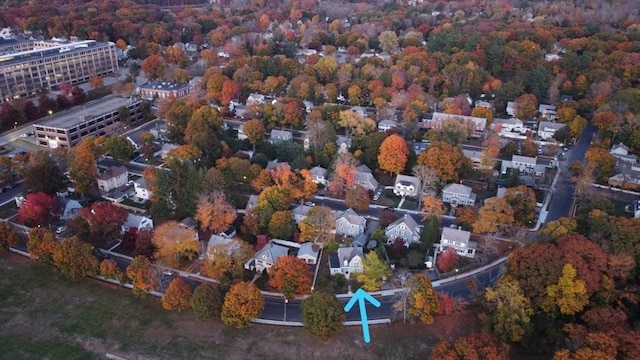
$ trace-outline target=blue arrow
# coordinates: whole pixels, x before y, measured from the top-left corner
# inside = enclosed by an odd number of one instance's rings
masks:
[[[365,306],[365,300],[366,300],[376,307],[380,307],[381,306],[380,302],[361,288],[355,292],[353,297],[347,303],[344,308],[345,312],[349,312],[356,302],[357,301],[359,305],[360,311],[361,321],[364,338],[365,343],[370,343],[370,336],[368,324],[367,314]]]

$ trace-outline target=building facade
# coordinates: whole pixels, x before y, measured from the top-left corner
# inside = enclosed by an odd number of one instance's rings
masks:
[[[165,99],[170,97],[181,98],[192,92],[192,86],[188,84],[179,84],[170,82],[152,81],[144,84],[138,87],[137,91],[139,96],[144,99],[151,100],[156,98],[161,99]]]
[[[0,98],[7,100],[18,97],[35,95],[38,91],[58,89],[61,82],[65,82],[72,85],[85,82],[96,76],[107,75],[118,70],[116,50],[115,44],[111,42],[97,42],[93,40],[71,42],[43,41],[23,41],[13,43],[0,47]]]
[[[52,148],[63,147],[72,147],[76,145],[84,138],[92,135],[101,136],[109,133],[109,129],[115,124],[120,121],[120,108],[125,107],[129,113],[129,121],[133,123],[143,118],[142,106],[142,101],[110,96],[100,101],[85,105],[75,107],[71,109],[52,116],[39,124],[34,124],[36,140],[38,145]]]

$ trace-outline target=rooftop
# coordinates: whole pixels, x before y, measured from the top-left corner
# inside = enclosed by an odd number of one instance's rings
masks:
[[[85,122],[92,120],[93,118],[118,109],[118,108],[131,104],[130,99],[111,96],[109,96],[102,99],[79,106],[74,107],[66,111],[54,114],[33,126],[43,126],[64,129],[68,129]]]
[[[121,175],[127,173],[127,168],[123,166],[122,166],[117,167],[113,166],[108,168],[105,172],[99,175],[98,178],[100,180],[108,180]]]
[[[146,89],[169,90],[175,90],[183,88],[187,88],[190,84],[183,84],[168,82],[155,81],[151,81],[139,86],[140,89]]]
[[[33,45],[32,49],[23,51],[7,51],[6,46],[0,57],[0,64],[4,66],[15,64],[34,59],[41,59],[48,58],[60,55],[62,53],[70,53],[83,50],[90,47],[103,46],[108,43],[100,43],[93,40],[83,40],[85,41],[68,42],[46,41],[25,41]],[[23,42],[18,42],[9,44],[7,47],[16,45]]]

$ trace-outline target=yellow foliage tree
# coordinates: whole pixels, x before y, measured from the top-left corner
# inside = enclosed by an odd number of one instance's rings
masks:
[[[547,312],[551,312],[556,309],[563,315],[573,315],[583,310],[589,301],[586,285],[585,281],[577,279],[577,272],[574,266],[570,263],[566,263],[563,268],[561,276],[556,284],[549,285],[546,290],[546,295],[542,303],[542,308]]]
[[[161,302],[164,309],[172,311],[176,310],[179,311],[187,310],[191,308],[192,291],[188,284],[187,284],[179,277],[175,277],[171,282],[162,297]]]
[[[511,225],[515,222],[513,210],[505,198],[499,199],[497,197],[493,197],[486,200],[484,205],[480,210],[478,219],[473,223],[472,228],[475,233],[495,232]]]
[[[202,227],[211,231],[212,233],[217,234],[225,231],[232,225],[236,218],[236,208],[227,201],[225,194],[218,190],[214,190],[210,196],[200,198],[198,202],[195,218],[199,221]]]
[[[243,328],[249,325],[251,320],[257,318],[264,308],[264,297],[256,285],[250,282],[239,282],[233,286],[226,294],[221,314],[222,320],[227,324],[239,328]]]
[[[197,239],[197,235],[196,231],[185,227],[174,221],[169,221],[156,228],[152,241],[156,249],[155,257],[160,262],[168,266],[177,267],[183,259],[191,260],[196,257],[200,250],[200,245]]]
[[[385,139],[380,146],[378,158],[378,162],[382,170],[397,174],[404,170],[408,157],[409,151],[406,142],[400,135],[392,134]]]

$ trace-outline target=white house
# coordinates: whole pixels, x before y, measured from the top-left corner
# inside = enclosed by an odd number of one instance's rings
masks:
[[[151,192],[148,188],[146,183],[143,178],[134,181],[134,186],[135,196],[140,199],[147,201],[150,200],[151,196]]]
[[[324,168],[319,166],[316,166],[310,169],[310,170],[313,180],[316,184],[320,184],[325,185],[327,184],[327,180],[326,175],[327,177],[328,170]]]
[[[206,254],[209,259],[214,259],[217,255],[221,255],[226,256],[238,250],[241,246],[237,239],[229,238],[213,234],[210,238],[207,244],[207,250]]]
[[[139,231],[145,229],[153,229],[154,225],[153,220],[147,217],[133,214],[129,213],[126,221],[122,226],[122,231],[123,233],[133,228],[137,229]]]
[[[540,104],[539,107],[538,112],[540,113],[541,117],[547,120],[551,121],[555,121],[557,117],[556,108],[556,106],[547,104]]]
[[[378,131],[381,132],[385,132],[391,129],[396,128],[398,127],[398,123],[396,121],[390,120],[381,120],[378,124]]]
[[[471,233],[468,231],[462,230],[458,228],[445,227],[443,228],[440,243],[440,251],[442,251],[448,247],[455,249],[456,253],[461,256],[474,258],[477,246],[476,242],[470,240]]]
[[[472,192],[471,187],[465,185],[454,183],[452,183],[445,186],[442,191],[442,199],[443,203],[449,203],[453,206],[460,206],[475,205],[476,198],[476,194]]]
[[[490,102],[483,100],[480,99],[475,101],[474,105],[476,108],[480,107],[489,109],[493,109],[493,105]]]
[[[540,121],[538,129],[538,136],[544,140],[548,140],[552,139],[556,131],[560,130],[566,126],[566,124],[552,122],[544,121]]]
[[[355,180],[355,184],[359,185],[363,187],[368,190],[376,190],[378,186],[378,182],[373,176],[371,170],[365,165],[361,165],[356,168]]]
[[[291,131],[273,129],[270,134],[270,138],[269,140],[271,144],[276,144],[280,142],[288,142],[292,141],[293,137],[293,135]]]
[[[106,193],[112,190],[123,186],[127,184],[128,178],[128,172],[125,166],[112,166],[107,169],[104,173],[100,174],[97,178],[97,183],[99,188],[101,192]]]
[[[310,265],[316,265],[318,257],[320,248],[321,247],[311,242],[305,242],[307,243],[300,244],[300,246],[297,253],[297,257],[303,260]]]
[[[266,269],[267,270],[273,266],[280,257],[288,255],[289,249],[288,247],[274,243],[275,242],[270,241],[264,248],[257,252],[254,256],[255,257],[244,265],[247,270],[253,270],[257,272],[261,272]]]
[[[175,144],[166,143],[162,145],[161,150],[161,157],[164,161],[166,159],[169,152],[179,147],[179,146]]]
[[[396,178],[395,183],[393,189],[394,194],[398,196],[405,196],[414,197],[418,196],[419,188],[419,180],[417,177],[398,174]]]
[[[363,259],[364,257],[362,248],[356,247],[347,247],[343,248],[339,248],[337,252],[329,255],[329,261],[330,273],[331,275],[342,274],[348,279],[351,273],[359,273],[363,272]]]
[[[466,125],[469,129],[473,130],[478,133],[482,133],[486,128],[486,118],[467,116],[463,115],[449,114],[444,113],[434,112],[431,118],[423,119],[421,126],[429,128],[439,131],[441,131],[445,122],[451,120],[458,121]]]
[[[245,103],[247,107],[248,107],[255,104],[256,105],[260,105],[265,104],[266,100],[265,101],[265,97],[263,94],[251,93],[248,97],[246,103]]]
[[[355,211],[351,209],[346,210],[341,212],[336,212],[336,233],[348,236],[355,237],[360,234],[364,232],[366,228],[366,219],[363,217],[358,215]]]
[[[511,168],[517,169],[522,173],[526,174],[530,174],[534,172],[537,162],[537,157],[530,157],[518,155],[513,155],[511,162]]]
[[[638,163],[638,156],[633,154],[629,154],[628,150],[630,149],[624,143],[620,143],[613,146],[610,151],[610,154],[614,156],[617,160],[628,163]]]
[[[303,205],[299,205],[295,207],[294,207],[291,212],[295,223],[299,224],[307,217],[307,213],[312,209],[312,206]]]
[[[387,244],[389,245],[393,243],[396,238],[400,238],[404,240],[405,247],[409,247],[410,244],[414,242],[419,242],[420,238],[420,234],[418,226],[415,220],[410,216],[410,215],[406,214],[405,215],[387,226],[385,233],[387,240]]]
[[[511,118],[507,119],[494,119],[490,127],[499,134],[502,135],[510,133],[515,132],[522,134],[526,133],[526,129],[522,120],[515,118]]]
[[[515,102],[511,101],[510,100],[507,104],[506,109],[506,113],[511,116],[514,117],[516,116],[517,109],[517,105]]]

